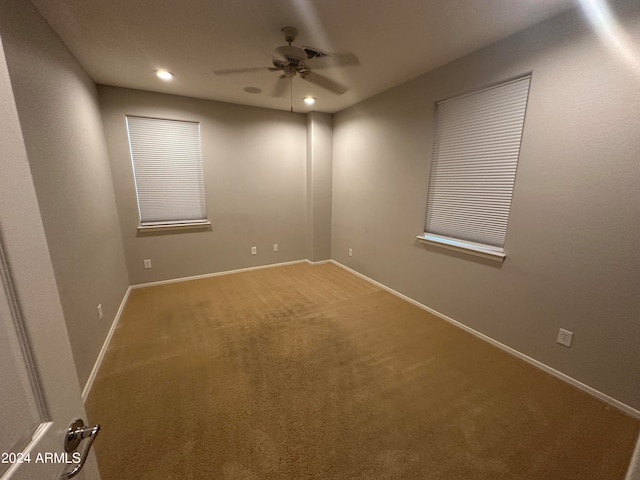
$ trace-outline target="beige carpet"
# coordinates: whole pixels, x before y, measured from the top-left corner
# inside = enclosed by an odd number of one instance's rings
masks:
[[[333,265],[295,265],[133,290],[87,402],[89,421],[102,423],[103,430],[95,445],[103,480],[243,479],[623,479],[639,429],[639,421]]]

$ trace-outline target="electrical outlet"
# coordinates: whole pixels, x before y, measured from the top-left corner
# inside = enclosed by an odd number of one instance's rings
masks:
[[[145,269],[149,269],[152,268],[152,264],[150,259],[145,259],[144,262],[144,267]]]
[[[273,246],[273,250],[274,252],[278,252],[279,250],[278,244],[274,244]]]
[[[99,314],[99,319],[102,320],[104,316],[102,306],[103,305],[99,304],[97,306],[98,316]]]
[[[257,247],[251,247],[251,255],[256,255],[257,253]]]
[[[567,347],[570,347],[572,342],[573,332],[560,328],[558,334],[557,339],[557,343]]]
[[[349,248],[348,251],[348,256],[351,257],[353,256],[353,252],[352,248]]]

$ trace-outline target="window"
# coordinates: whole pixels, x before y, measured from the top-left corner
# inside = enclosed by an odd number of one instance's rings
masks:
[[[505,255],[503,250],[514,184],[523,128],[530,81],[530,75],[476,92],[437,103],[435,135],[429,182],[425,234],[418,237],[421,241],[502,261]]]
[[[141,230],[171,227],[195,227],[208,225],[206,210],[199,123],[193,122],[131,116],[127,116],[126,121],[135,180]]]

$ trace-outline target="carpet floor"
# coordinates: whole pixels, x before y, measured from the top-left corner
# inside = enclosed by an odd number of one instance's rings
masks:
[[[99,422],[104,429],[94,445],[103,480],[226,479],[443,479],[541,479],[623,480],[639,430],[638,420],[332,264],[297,264],[132,290],[86,404],[90,422]]]

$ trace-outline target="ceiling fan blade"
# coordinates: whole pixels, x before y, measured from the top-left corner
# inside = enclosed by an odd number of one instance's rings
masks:
[[[272,97],[280,97],[284,95],[290,82],[289,78],[282,74],[276,81],[272,93]]]
[[[318,74],[314,72],[310,72],[301,75],[302,78],[310,82],[323,88],[339,95],[345,93],[348,89],[344,86],[322,75]]]
[[[351,53],[344,53],[335,55],[317,56],[310,59],[305,63],[311,68],[316,69],[338,66],[355,66],[360,64],[360,63],[356,55]]]
[[[213,73],[217,75],[224,75],[242,73],[257,71],[271,70],[270,69],[269,67],[255,67],[253,68],[244,68],[232,69],[214,70]]]

